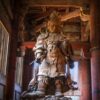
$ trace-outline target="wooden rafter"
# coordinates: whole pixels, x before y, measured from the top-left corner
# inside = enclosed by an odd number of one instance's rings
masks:
[[[35,7],[33,6],[37,7],[38,6],[41,7],[39,6],[45,7],[43,6],[52,7],[64,7],[71,6],[78,7],[83,5],[84,4],[90,3],[87,1],[89,0],[27,0],[27,1],[31,7]]]

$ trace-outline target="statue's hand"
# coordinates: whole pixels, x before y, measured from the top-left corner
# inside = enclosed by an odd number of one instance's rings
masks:
[[[41,63],[41,59],[39,58],[38,57],[35,61],[40,64]]]
[[[71,69],[74,68],[74,61],[69,57],[68,61],[69,65],[69,66]]]

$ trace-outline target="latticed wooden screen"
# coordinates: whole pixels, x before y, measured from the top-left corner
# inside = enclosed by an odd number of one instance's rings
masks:
[[[8,53],[9,37],[9,34],[6,29],[3,25],[1,21],[0,22],[0,74],[6,75],[7,59]]]

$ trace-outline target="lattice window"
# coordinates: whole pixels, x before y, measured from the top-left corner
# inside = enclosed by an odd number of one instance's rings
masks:
[[[1,21],[0,22],[0,74],[6,75],[7,59],[8,54],[8,50],[9,38],[9,34],[6,29],[3,25]]]

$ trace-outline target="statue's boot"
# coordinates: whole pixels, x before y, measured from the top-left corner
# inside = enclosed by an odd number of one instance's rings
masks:
[[[55,96],[60,96],[58,97],[63,96],[62,89],[62,84],[61,80],[55,80],[55,85],[56,87],[55,92]]]

